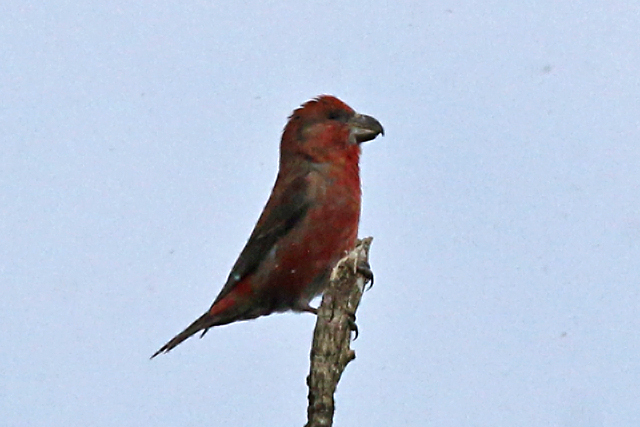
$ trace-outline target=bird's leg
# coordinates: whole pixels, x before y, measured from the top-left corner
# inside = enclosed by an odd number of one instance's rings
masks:
[[[316,315],[318,314],[318,309],[311,306],[307,303],[298,303],[294,308],[295,311],[304,312],[308,312],[313,314]]]

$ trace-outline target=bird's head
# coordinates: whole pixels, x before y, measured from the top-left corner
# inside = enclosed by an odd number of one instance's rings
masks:
[[[332,161],[349,152],[359,154],[359,144],[373,139],[384,132],[382,125],[373,117],[357,113],[349,106],[334,96],[323,95],[307,102],[293,112],[284,130],[281,145],[281,154],[295,154],[307,157],[309,161],[320,162]]]

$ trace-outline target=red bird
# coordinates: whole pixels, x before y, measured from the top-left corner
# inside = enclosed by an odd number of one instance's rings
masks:
[[[384,133],[382,125],[370,116],[358,114],[342,101],[332,96],[325,95],[309,101],[294,111],[284,129],[280,147],[279,173],[269,199],[248,241],[232,269],[224,286],[208,311],[157,351],[152,357],[169,351],[194,334],[204,329],[202,336],[212,327],[288,310],[299,312],[318,312],[308,303],[324,290],[331,270],[342,256],[354,247],[357,235],[361,204],[361,192],[359,170],[360,144]]]

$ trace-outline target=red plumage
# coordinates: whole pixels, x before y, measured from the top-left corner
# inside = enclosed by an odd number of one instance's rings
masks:
[[[248,241],[232,269],[224,286],[208,311],[156,352],[152,357],[170,350],[197,332],[216,326],[288,310],[317,312],[308,302],[324,290],[331,270],[342,256],[354,247],[357,236],[361,202],[361,191],[359,173],[360,144],[384,133],[381,124],[372,117],[358,114],[346,104],[332,96],[324,95],[306,103],[294,111],[285,127],[280,146],[280,159],[279,172],[270,197]]]

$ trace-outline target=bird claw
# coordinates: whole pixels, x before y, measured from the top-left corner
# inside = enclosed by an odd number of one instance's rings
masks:
[[[355,314],[351,313],[348,318],[347,320],[350,330],[355,333],[354,340],[353,338],[354,341],[358,338],[359,334],[358,328],[356,322],[356,318]]]
[[[362,275],[365,279],[365,283],[369,284],[368,289],[365,285],[364,291],[368,290],[372,288],[374,283],[374,275],[369,264],[367,260],[359,260],[356,266],[356,272]]]

